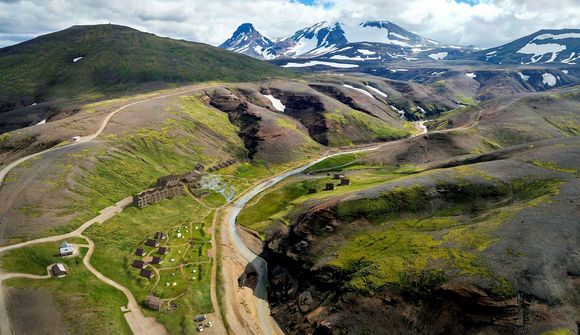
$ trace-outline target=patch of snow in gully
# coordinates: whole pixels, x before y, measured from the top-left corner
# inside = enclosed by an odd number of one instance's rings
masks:
[[[277,99],[271,95],[264,95],[272,104],[275,109],[281,112],[283,112],[285,111],[285,107],[279,99]]]

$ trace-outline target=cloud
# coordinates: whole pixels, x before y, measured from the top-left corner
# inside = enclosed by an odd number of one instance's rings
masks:
[[[421,35],[446,43],[489,47],[505,43],[543,28],[572,28],[580,26],[580,3],[576,0],[476,0],[304,0],[300,1],[290,0],[125,0],[0,0],[0,47],[21,41],[25,38],[64,29],[76,24],[117,23],[161,35],[218,45],[230,36],[237,26],[244,22],[252,22],[258,30],[269,37],[287,36],[297,30],[323,20],[347,22],[358,22],[364,20],[389,20]]]

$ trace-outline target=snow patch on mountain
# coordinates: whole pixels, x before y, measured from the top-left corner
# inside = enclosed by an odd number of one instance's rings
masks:
[[[557,81],[556,77],[553,75],[549,73],[545,73],[543,74],[542,75],[542,79],[543,77],[542,83],[552,87],[556,85]]]
[[[478,76],[474,73],[466,73],[466,76],[472,79],[476,78]]]
[[[441,60],[445,59],[448,55],[448,52],[441,52],[437,53],[430,54],[427,56],[435,60]]]
[[[285,110],[285,105],[278,99],[271,95],[264,95],[272,104],[275,109],[281,112],[284,112]]]
[[[527,82],[529,80],[530,76],[524,75],[523,73],[519,72],[518,73],[518,74],[522,80]]]
[[[359,92],[373,99],[375,99],[373,95],[365,90],[363,89],[357,88],[347,84],[343,84],[342,86]]]
[[[525,54],[529,54],[533,55],[530,62],[535,63],[544,57],[544,55],[551,53],[551,58],[546,62],[553,62],[556,58],[560,52],[566,50],[566,45],[555,44],[553,43],[542,44],[528,43],[524,47],[517,51],[517,53]]]
[[[290,62],[284,65],[282,65],[282,67],[289,68],[293,68],[310,67],[318,65],[322,65],[337,68],[356,68],[360,66],[357,64],[338,63],[322,61],[310,61],[305,63],[300,63]]]
[[[381,96],[384,96],[382,97],[386,98],[389,96],[386,93],[376,88],[369,85],[365,85],[367,88],[373,91]]]
[[[534,40],[539,40],[552,39],[559,40],[563,39],[576,38],[580,39],[580,33],[563,33],[561,34],[542,34],[535,37]]]
[[[364,55],[372,55],[376,54],[376,52],[364,49],[358,49],[357,52]]]

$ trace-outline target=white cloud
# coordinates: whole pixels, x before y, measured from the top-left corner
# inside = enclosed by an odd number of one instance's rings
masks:
[[[0,0],[0,47],[23,40],[25,36],[33,36],[63,29],[76,24],[117,23],[162,35],[218,45],[228,38],[238,25],[244,22],[252,22],[258,30],[269,37],[286,36],[297,30],[323,20],[349,22],[356,22],[364,20],[389,20],[424,36],[450,44],[473,44],[484,47],[499,45],[544,28],[580,27],[580,3],[576,0],[481,0],[474,5],[448,0],[318,0],[313,7],[289,0],[129,0],[125,1],[111,0]]]

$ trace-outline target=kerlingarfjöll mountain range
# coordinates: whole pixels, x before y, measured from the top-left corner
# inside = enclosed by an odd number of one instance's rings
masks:
[[[275,39],[269,39],[256,30],[251,23],[243,23],[230,38],[219,47],[256,58],[268,60],[283,58],[317,59],[331,61],[347,61],[356,63],[367,62],[381,62],[399,60],[411,61],[424,60],[476,60],[496,64],[526,64],[561,63],[573,65],[580,57],[580,29],[542,30],[499,47],[483,50],[473,46],[460,46],[441,43],[411,32],[389,21],[368,21],[358,24],[352,24],[321,22],[298,31],[286,37]]]

